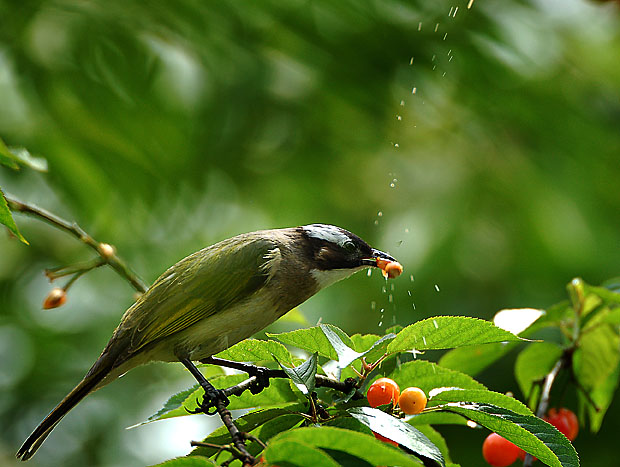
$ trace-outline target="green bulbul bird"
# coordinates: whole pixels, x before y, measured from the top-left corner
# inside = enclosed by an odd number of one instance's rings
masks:
[[[137,366],[152,361],[183,362],[205,390],[203,409],[213,407],[212,400],[221,396],[206,380],[192,362],[205,359],[258,332],[323,288],[364,268],[379,267],[386,276],[395,277],[403,268],[388,254],[372,248],[359,237],[344,229],[332,225],[314,224],[300,227],[259,231],[239,235],[222,241],[186,257],[168,269],[154,283],[125,313],[104,350],[82,380],[51,412],[30,435],[15,456],[24,461],[30,459],[60,420],[85,397]]]

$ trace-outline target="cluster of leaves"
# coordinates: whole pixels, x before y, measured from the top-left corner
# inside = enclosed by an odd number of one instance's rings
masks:
[[[593,286],[585,283],[582,279],[576,278],[567,285],[568,299],[553,306],[543,312],[539,310],[506,310],[497,314],[518,324],[520,314],[529,314],[535,322],[521,333],[522,337],[534,339],[545,337],[545,342],[533,342],[523,347],[517,357],[514,371],[516,380],[531,409],[538,407],[543,381],[554,367],[560,367],[568,373],[570,382],[577,391],[579,402],[579,419],[583,422],[588,416],[591,432],[598,432],[605,414],[612,400],[620,379],[620,283],[619,279],[611,280],[602,286]],[[483,346],[473,346],[451,350],[440,359],[439,365],[455,369],[474,376],[517,346],[514,342],[505,344],[494,344]]]
[[[465,317],[441,316],[417,322],[402,329],[392,329],[385,335],[348,335],[337,327],[326,324],[285,333],[268,335],[269,340],[246,340],[219,354],[219,358],[281,366],[290,378],[274,379],[269,387],[256,396],[246,394],[231,398],[230,409],[254,409],[236,420],[240,430],[251,435],[247,450],[267,464],[306,465],[424,465],[453,466],[446,443],[432,425],[455,424],[482,426],[493,430],[550,466],[579,466],[577,454],[569,441],[551,425],[534,415],[528,407],[512,397],[492,391],[465,373],[417,358],[423,351],[486,345],[511,345],[524,341],[514,334],[483,320]],[[355,379],[359,390],[378,376],[379,371],[403,387],[416,385],[430,395],[427,409],[419,415],[401,417],[388,406],[372,409],[354,388],[349,394],[316,385],[316,373],[338,380]],[[203,441],[209,445],[196,448],[188,457],[170,460],[162,465],[210,465],[214,462],[229,462],[231,454],[215,447],[230,444],[229,432],[222,426]],[[161,410],[145,422],[187,415],[202,395],[202,389],[193,387],[172,397]],[[211,370],[211,381],[217,388],[226,388],[240,383],[246,375],[224,375],[219,369]],[[284,344],[302,349],[310,356],[306,359],[294,357]],[[373,431],[399,444],[399,449],[374,439]]]

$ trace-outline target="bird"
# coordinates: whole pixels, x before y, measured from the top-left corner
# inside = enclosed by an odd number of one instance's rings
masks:
[[[205,390],[205,399],[221,396],[192,363],[204,360],[260,331],[322,289],[363,269],[374,267],[380,268],[386,277],[395,277],[402,272],[402,266],[389,254],[373,248],[358,236],[340,227],[326,224],[311,224],[297,227],[263,230],[241,234],[221,241],[189,255],[166,270],[125,312],[101,354],[80,382],[42,421],[25,441],[15,456],[23,461],[30,459],[62,418],[84,398],[137,366],[153,361],[182,362]]]

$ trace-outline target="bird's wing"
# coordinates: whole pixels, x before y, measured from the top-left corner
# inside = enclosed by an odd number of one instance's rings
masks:
[[[185,329],[205,318],[227,308],[242,299],[250,296],[269,280],[272,263],[279,261],[280,255],[278,247],[274,242],[257,237],[241,241],[237,237],[224,241],[188,256],[167,270],[126,313],[117,331],[123,334],[125,339],[130,338],[128,351],[131,355],[150,343]]]

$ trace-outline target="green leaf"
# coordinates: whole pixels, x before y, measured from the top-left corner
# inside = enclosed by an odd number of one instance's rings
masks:
[[[389,342],[396,337],[394,334],[385,335],[374,342],[369,349],[363,352],[357,352],[345,344],[337,333],[333,329],[326,325],[321,324],[320,326],[325,335],[336,352],[338,356],[338,366],[340,370],[342,370],[350,365],[354,361],[365,356],[365,355],[374,351],[382,355]]]
[[[379,465],[398,465],[404,467],[411,467],[421,465],[416,459],[407,455],[401,450],[375,439],[371,436],[361,433],[345,429],[329,426],[309,427],[296,429],[285,432],[273,438],[267,450],[281,441],[291,441],[303,444],[307,446],[319,448],[330,451],[342,451],[365,461],[374,466]],[[293,457],[287,460],[295,465],[302,465],[297,463],[293,452]],[[303,464],[304,467],[314,464]]]
[[[618,365],[614,371],[601,383],[595,388],[589,392],[589,395],[596,405],[594,407],[579,391],[579,396],[580,402],[587,410],[590,422],[590,429],[593,433],[597,433],[601,426],[605,414],[613,399],[614,394],[618,386],[620,377],[620,365]]]
[[[214,461],[205,457],[197,456],[192,456],[188,457],[181,457],[173,459],[168,460],[162,463],[154,465],[153,467],[210,467],[219,465]]]
[[[461,347],[453,349],[445,353],[440,359],[438,364],[443,367],[458,370],[473,377],[502,357],[515,347],[518,344],[513,342],[510,343],[495,343]]]
[[[251,362],[272,361],[277,360],[291,365],[293,361],[293,357],[283,344],[272,340],[265,341],[254,339],[246,339],[217,354],[216,357],[240,362]]]
[[[315,380],[317,369],[317,354],[315,353],[307,360],[297,367],[289,368],[278,362],[284,371],[295,385],[303,394],[307,396],[314,391],[316,382]]]
[[[341,465],[326,453],[319,448],[314,447],[298,441],[284,439],[269,443],[263,454],[266,461],[270,464],[278,464],[293,465],[301,467],[312,466],[339,467]]]
[[[430,391],[429,406],[443,404],[451,402],[471,402],[491,404],[495,406],[510,410],[518,414],[534,416],[531,410],[521,402],[513,397],[508,396],[504,394],[484,389],[465,389],[443,388],[439,388]]]
[[[404,363],[387,376],[396,381],[400,388],[405,388],[411,386],[415,386],[420,388],[427,394],[435,388],[442,387],[456,387],[466,389],[486,389],[485,386],[467,375],[454,370],[441,367],[434,363],[423,360],[417,360]]]
[[[465,426],[468,422],[468,418],[459,415],[455,413],[433,411],[429,412],[423,412],[408,419],[406,422],[416,427],[426,425],[461,425]]]
[[[421,425],[415,427],[428,438],[440,451],[447,465],[448,465],[452,462],[449,455],[449,451],[448,446],[444,438],[439,432],[429,425]]]
[[[444,466],[445,464],[443,457],[439,449],[422,433],[417,429],[403,421],[388,414],[378,409],[369,407],[356,407],[346,410],[349,414],[367,426],[373,431],[402,445],[419,455],[432,460],[438,465]]]
[[[461,414],[497,433],[534,456],[546,464],[553,467],[579,467],[579,460],[577,454],[569,440],[550,424],[535,416],[519,414],[509,410],[489,404],[465,403],[445,404],[442,409]]]
[[[387,351],[392,353],[416,350],[444,349],[470,345],[500,342],[520,341],[520,338],[509,332],[497,327],[492,323],[481,319],[455,316],[441,316],[424,320],[405,327],[389,345]]]
[[[47,160],[41,157],[36,157],[31,155],[29,151],[25,148],[21,147],[10,147],[8,149],[18,163],[40,172],[47,172],[48,168]]]
[[[515,376],[525,400],[530,400],[535,401],[537,397],[530,397],[530,392],[533,388],[533,382],[540,381],[548,374],[562,354],[563,350],[559,345],[549,342],[543,342],[541,343],[533,343],[527,346],[517,357],[514,370]]]
[[[15,157],[6,145],[2,139],[0,139],[0,164],[4,165],[14,170],[19,170],[19,165]]]
[[[289,323],[294,324],[305,327],[310,324],[299,308],[297,306],[291,310],[278,319],[278,323]]]
[[[301,349],[305,350],[311,354],[316,353],[332,360],[337,360],[339,357],[320,326],[315,326],[310,328],[277,334],[266,333],[268,337],[274,337],[284,344],[292,345]],[[343,331],[335,326],[327,324],[325,325],[338,335],[344,344],[353,348],[353,343],[348,335]]]
[[[610,325],[602,324],[597,327],[590,329],[588,333],[583,333],[580,337],[578,346],[573,356],[573,370],[576,377],[579,382],[586,390],[590,390],[602,384],[616,368],[620,361],[620,337]]]
[[[27,240],[23,237],[18,228],[13,218],[8,206],[7,202],[1,189],[0,190],[0,224],[4,225],[21,241],[26,244],[28,244]]]

